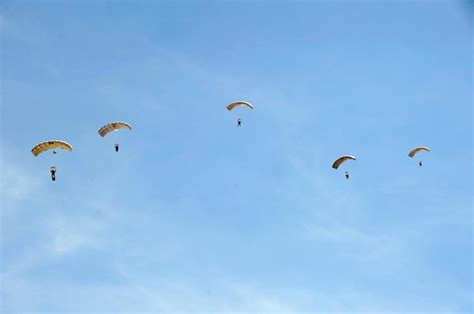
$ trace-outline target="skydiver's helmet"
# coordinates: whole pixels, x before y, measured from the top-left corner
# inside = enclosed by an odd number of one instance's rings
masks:
[[[55,166],[52,166],[50,170],[52,172],[56,172],[56,170]]]

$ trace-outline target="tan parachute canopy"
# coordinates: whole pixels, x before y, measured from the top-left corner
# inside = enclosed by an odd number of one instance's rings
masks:
[[[412,158],[413,157],[419,152],[422,151],[426,151],[430,152],[430,149],[427,147],[418,147],[409,152],[408,156]]]
[[[130,130],[132,129],[131,125],[125,122],[112,122],[102,127],[98,132],[101,137],[103,137],[112,131],[116,131],[123,128],[126,128]]]
[[[73,147],[68,143],[60,140],[52,140],[50,141],[46,141],[39,144],[35,146],[32,150],[33,155],[36,156],[50,149],[54,149],[58,148],[65,149],[69,151],[73,151]]]
[[[347,155],[343,156],[342,156],[335,161],[332,166],[334,169],[338,169],[339,166],[343,163],[348,160],[356,160],[356,157]]]
[[[246,106],[252,109],[254,109],[254,106],[248,102],[244,101],[237,101],[230,104],[226,107],[229,111],[236,107],[241,106]]]

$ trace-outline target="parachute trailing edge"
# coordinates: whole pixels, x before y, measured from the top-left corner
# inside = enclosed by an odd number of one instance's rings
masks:
[[[65,149],[69,151],[73,151],[73,149],[72,145],[64,141],[58,140],[49,140],[51,141],[46,141],[39,144],[35,146],[32,150],[33,155],[36,156],[50,149],[57,149],[55,148]]]
[[[337,169],[343,163],[348,160],[356,160],[356,157],[348,155],[344,155],[346,156],[342,156],[335,161],[332,166],[332,168]]]
[[[112,131],[117,131],[120,129],[129,129],[131,132],[132,128],[131,125],[125,122],[113,122],[108,124],[107,124],[101,128],[100,128],[98,132],[101,137],[103,137]]]

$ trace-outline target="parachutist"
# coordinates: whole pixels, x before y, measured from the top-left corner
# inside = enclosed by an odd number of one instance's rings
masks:
[[[63,141],[57,140],[51,140],[40,143],[34,147],[31,151],[34,156],[37,156],[51,149],[56,152],[60,149],[64,149],[68,151],[73,151],[73,147],[68,143]],[[51,176],[52,181],[55,181],[56,168],[55,166],[51,166],[50,168]]]
[[[237,101],[230,104],[226,107],[229,111],[233,110],[233,108],[238,107],[244,106],[250,108],[250,109],[254,109],[254,106],[248,102],[244,101]],[[242,122],[240,118],[237,121],[237,127],[241,127],[241,122]]]
[[[109,133],[113,131],[116,132],[121,129],[127,129],[131,131],[132,129],[131,125],[125,122],[113,122],[108,124],[107,124],[100,128],[98,132],[101,137],[105,136]],[[113,146],[115,147],[115,151],[118,152],[119,150],[119,144],[117,143]]]
[[[410,151],[408,155],[411,159],[412,158],[417,154],[422,151],[430,152],[430,148],[426,147],[417,147]],[[422,162],[421,159],[418,163],[420,167],[422,166]]]
[[[339,158],[333,163],[332,168],[337,169],[340,165],[348,160],[356,160],[356,157],[348,155],[344,155]],[[347,181],[349,179],[349,175],[348,171],[345,171],[345,177]]]
[[[51,177],[52,181],[55,181],[55,177],[56,169],[53,165],[50,170],[51,174]]]

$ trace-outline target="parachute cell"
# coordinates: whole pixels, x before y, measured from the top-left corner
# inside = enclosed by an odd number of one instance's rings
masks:
[[[250,109],[254,109],[254,106],[248,102],[244,101],[237,101],[230,104],[226,107],[229,111],[236,107],[242,106],[246,106],[250,108]]]
[[[130,130],[132,129],[131,125],[125,122],[112,122],[100,128],[98,132],[101,137],[103,137],[112,131],[118,131],[119,129],[123,129],[125,128]]]
[[[39,144],[35,146],[32,150],[33,155],[36,156],[50,149],[65,149],[69,151],[73,150],[73,146],[66,142],[59,140],[52,140],[50,141],[46,141]]]
[[[343,163],[348,160],[356,160],[356,157],[347,155],[346,156],[342,156],[335,161],[332,166],[332,168],[337,169]]]
[[[418,147],[409,152],[408,156],[411,158],[412,158],[418,153],[421,151],[426,151],[430,152],[430,149],[427,147]]]

